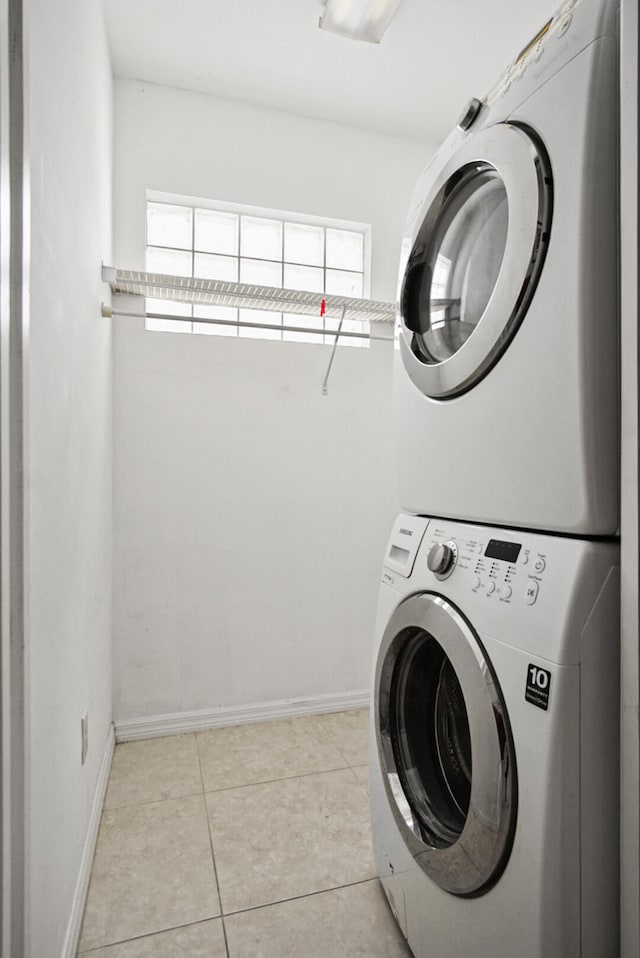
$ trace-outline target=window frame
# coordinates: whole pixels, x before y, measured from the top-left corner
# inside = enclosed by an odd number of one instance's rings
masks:
[[[362,270],[344,270],[362,276],[362,300],[369,299],[371,290],[371,224],[337,218],[257,206],[155,190],[148,187],[145,191],[144,236],[145,267],[148,268],[147,253],[148,249],[161,249],[181,251],[190,254],[193,276],[196,255],[208,252],[197,250],[195,244],[195,215],[192,213],[192,226],[191,249],[150,244],[147,240],[147,212],[149,203],[158,203],[181,207],[194,211],[198,209],[232,213],[238,216],[238,226],[240,231],[242,216],[276,220],[282,224],[282,245],[280,261],[241,255],[240,235],[236,254],[220,254],[236,260],[238,265],[238,282],[242,282],[240,269],[243,261],[279,262],[281,269],[282,288],[290,289],[295,287],[283,285],[286,266],[310,266],[285,259],[285,223],[322,227],[325,231],[323,264],[320,268],[323,272],[323,284],[326,288],[327,272],[341,267],[328,267],[326,261],[326,230],[333,229],[359,233],[363,239]],[[235,333],[225,338],[242,338],[273,339],[277,341],[299,341],[308,344],[327,345],[335,342],[334,330],[325,327],[319,343],[315,333],[287,335],[284,329],[279,336],[269,335],[259,336],[259,326],[253,335],[242,334],[238,326]],[[197,320],[176,316],[176,326],[173,331],[169,329],[149,331],[211,332],[211,329],[197,329]],[[369,346],[368,339],[339,339],[339,345]],[[273,321],[279,316],[284,325],[288,325],[282,313],[273,312]],[[325,325],[323,320],[318,317],[317,329]],[[220,326],[219,334],[225,335],[224,327]],[[239,311],[235,314],[241,321],[241,315]]]

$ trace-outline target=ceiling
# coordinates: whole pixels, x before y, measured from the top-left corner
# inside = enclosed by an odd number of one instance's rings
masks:
[[[366,128],[379,132],[435,142],[443,139],[455,123],[462,108],[471,96],[482,97],[515,55],[540,28],[558,3],[552,0],[404,0],[381,45],[356,42],[318,29],[322,0],[103,0],[115,75],[212,94]]]

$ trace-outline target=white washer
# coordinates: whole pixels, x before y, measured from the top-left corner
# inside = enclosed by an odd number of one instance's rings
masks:
[[[401,253],[394,385],[400,502],[405,511],[582,535],[611,535],[618,527],[617,91],[617,0],[569,0],[528,44],[484,101],[474,101],[424,172],[412,200]]]
[[[378,874],[399,924],[416,958],[615,958],[619,955],[618,824],[618,627],[619,578],[618,545],[401,515],[396,521],[387,549],[379,601],[371,728],[371,804],[374,850]]]

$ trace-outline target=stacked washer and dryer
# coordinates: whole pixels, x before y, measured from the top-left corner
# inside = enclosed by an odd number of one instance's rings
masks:
[[[395,522],[385,556],[378,612],[371,728],[371,802],[375,863],[388,900],[415,958],[616,958],[619,954],[618,678],[619,664],[617,205],[618,3],[614,0],[569,0],[529,42],[485,99],[473,100],[419,181],[409,213],[401,257],[394,387],[401,514]]]

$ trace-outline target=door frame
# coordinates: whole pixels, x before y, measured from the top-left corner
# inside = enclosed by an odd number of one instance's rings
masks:
[[[3,958],[21,958],[28,954],[27,933],[27,851],[28,747],[26,729],[27,703],[24,580],[25,561],[24,484],[24,357],[27,324],[26,268],[27,212],[27,165],[25,161],[24,115],[23,0],[0,0],[0,607],[0,685],[1,735],[0,842],[2,866],[2,891],[0,898],[1,952]]]
[[[638,205],[639,89],[638,51],[640,39],[637,1],[622,0],[620,26],[620,194],[621,344],[621,514],[620,521],[621,543],[621,939],[621,958],[640,958],[640,734],[639,713],[640,691],[640,593],[639,431],[640,427],[639,404],[640,400],[639,377],[640,360],[638,266],[640,226]]]

